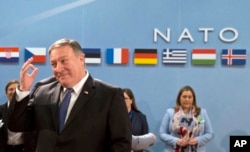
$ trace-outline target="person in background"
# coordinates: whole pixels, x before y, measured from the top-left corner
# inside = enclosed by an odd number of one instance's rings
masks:
[[[213,136],[214,136],[212,127],[207,113],[205,109],[200,108],[197,103],[195,93],[192,87],[188,86],[183,86],[180,90],[177,96],[176,103],[175,107],[167,109],[165,114],[162,120],[159,131],[160,135],[160,138],[166,145],[164,152],[206,152],[206,147],[205,147],[208,142],[212,140]]]
[[[37,133],[36,151],[41,152],[118,152],[131,152],[131,125],[129,120],[122,90],[121,88],[93,78],[86,68],[84,51],[77,41],[70,39],[60,39],[53,43],[49,48],[49,55],[51,67],[53,72],[53,76],[40,81],[34,85],[31,91],[31,87],[34,82],[35,78],[38,73],[38,69],[32,64],[33,58],[28,59],[23,65],[20,74],[20,84],[16,90],[16,94],[10,106],[11,109],[9,113],[10,121],[8,121],[9,128],[13,131],[24,131],[34,129]]]
[[[13,132],[9,130],[7,125],[8,117],[8,108],[11,101],[15,92],[16,88],[19,83],[17,80],[11,80],[6,84],[5,89],[5,91],[8,101],[2,105],[0,107],[0,152],[30,152],[34,151],[35,145],[34,143],[32,146],[32,138],[28,138],[32,135],[31,133],[17,132]]]
[[[131,89],[127,88],[123,88],[123,92],[127,109],[131,123],[132,127],[132,132],[133,136],[139,136],[144,135],[149,133],[148,123],[147,122],[146,115],[141,112],[137,107],[136,104],[135,97]],[[144,150],[139,150],[135,152],[140,152]],[[151,134],[153,134],[152,132]],[[146,146],[145,148],[147,148]]]

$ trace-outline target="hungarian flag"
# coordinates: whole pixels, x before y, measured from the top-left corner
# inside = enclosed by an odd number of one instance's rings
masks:
[[[201,49],[197,48],[192,50],[192,64],[197,65],[214,65],[216,62],[216,49],[212,49],[206,48],[208,49]]]
[[[134,56],[134,64],[150,64],[152,65],[157,64],[157,49],[135,49]]]

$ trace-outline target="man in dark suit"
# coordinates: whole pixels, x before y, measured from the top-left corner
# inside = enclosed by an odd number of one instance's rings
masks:
[[[32,140],[32,132],[13,132],[9,130],[7,125],[8,117],[8,109],[10,102],[12,99],[15,92],[16,88],[19,83],[17,80],[12,80],[8,82],[5,87],[5,91],[8,101],[2,105],[0,105],[0,152],[33,152],[35,147],[35,145],[33,141]]]
[[[23,65],[20,74],[20,84],[16,90],[16,95],[11,102],[9,116],[11,118],[8,122],[10,129],[14,131],[22,131],[35,129],[37,133],[37,145],[36,150],[39,152],[124,152],[131,152],[131,127],[127,113],[122,90],[119,88],[93,78],[86,69],[85,64],[85,56],[79,43],[75,40],[61,39],[52,44],[49,49],[50,62],[54,76],[41,81],[36,84],[31,92],[30,91],[32,85],[39,70],[32,64],[33,58],[28,59]],[[67,98],[69,102],[65,112],[66,118],[61,123],[61,112],[66,102],[63,98]],[[64,90],[70,90],[73,92],[64,94]]]

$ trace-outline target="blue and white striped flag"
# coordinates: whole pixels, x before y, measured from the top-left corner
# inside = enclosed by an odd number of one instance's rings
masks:
[[[185,64],[187,61],[187,54],[186,49],[164,49],[163,52],[163,58],[162,62],[165,64]]]

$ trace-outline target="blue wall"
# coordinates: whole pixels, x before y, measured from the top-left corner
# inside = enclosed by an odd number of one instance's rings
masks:
[[[179,88],[185,85],[191,85],[196,91],[198,103],[201,107],[206,108],[211,120],[215,134],[214,138],[207,146],[208,152],[229,152],[229,135],[248,135],[250,132],[248,116],[250,115],[249,104],[249,90],[250,78],[249,61],[247,60],[246,65],[234,67],[222,66],[220,57],[222,49],[235,48],[248,49],[250,36],[249,27],[250,1],[224,0],[211,0],[207,1],[201,0],[159,0],[155,1],[149,0],[128,0],[124,1],[110,0],[47,0],[39,1],[10,0],[1,2],[0,17],[0,46],[17,46],[21,49],[19,62],[14,64],[0,63],[1,78],[0,82],[1,86],[0,103],[4,103],[6,99],[4,89],[6,82],[11,79],[18,79],[20,69],[24,61],[24,47],[47,47],[56,40],[64,37],[78,40],[83,47],[90,47],[101,48],[102,63],[97,65],[87,65],[89,72],[95,77],[122,87],[129,87],[134,91],[138,106],[147,116],[151,132],[155,133],[159,137],[158,131],[161,121],[166,109],[173,106]],[[217,52],[216,64],[212,66],[195,66],[191,64],[191,50],[196,47],[205,48],[216,48]],[[133,52],[135,48],[158,48],[158,64],[151,66],[138,66],[133,63]],[[130,60],[128,65],[107,65],[105,61],[105,49],[112,47],[128,47],[130,51]],[[166,48],[187,48],[187,62],[184,66],[163,65],[161,51]],[[220,39],[219,32],[226,27],[231,27],[237,30],[239,34],[238,38],[232,42],[225,42]],[[35,81],[37,81],[52,74],[48,59],[45,64],[36,64],[40,71]],[[171,29],[171,40],[167,42],[158,36],[158,42],[154,42],[154,31],[155,27],[165,35],[168,27]],[[195,42],[185,39],[179,43],[178,40],[184,28],[188,29]],[[204,43],[204,35],[198,29],[203,27],[215,29],[208,36],[208,41]],[[160,152],[165,145],[158,139],[157,143],[149,150],[153,152]],[[229,38],[233,37],[233,32],[225,33],[225,37]]]

